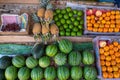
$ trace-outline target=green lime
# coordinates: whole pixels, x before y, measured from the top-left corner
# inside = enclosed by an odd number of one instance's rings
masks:
[[[78,14],[78,10],[74,9],[73,12],[76,16],[77,12]]]
[[[69,17],[73,17],[74,14],[71,12],[68,13]]]
[[[71,21],[74,22],[75,20],[75,18],[73,17],[71,17]]]
[[[62,14],[58,14],[58,18],[62,18]]]
[[[61,11],[60,9],[56,9],[55,11],[58,15]]]
[[[82,25],[84,24],[84,20],[82,19],[80,22],[81,26]]]
[[[61,14],[65,14],[66,12],[65,8],[64,10],[63,8],[61,11]]]
[[[83,33],[83,32],[82,28],[81,30],[78,31],[82,33]]]
[[[79,22],[78,21],[74,21],[74,25],[77,26],[79,25]]]
[[[60,26],[59,30],[60,28],[60,31],[62,31],[64,30],[64,27]]]
[[[66,36],[70,36],[70,32],[66,32]]]
[[[65,30],[66,29],[69,27],[68,24],[64,24],[63,26]]]
[[[65,19],[62,19],[60,20],[61,24],[65,24]]]
[[[55,23],[56,22],[59,20],[57,16],[55,16],[54,19]]]
[[[82,36],[82,33],[81,32],[77,32],[77,36]]]
[[[72,31],[70,29],[66,29],[67,33],[68,32]]]
[[[71,24],[71,20],[67,19],[66,22],[67,24]]]
[[[66,11],[68,12],[72,11],[71,7],[66,7]]]
[[[69,17],[66,13],[64,16],[64,19],[68,19]]]
[[[80,17],[75,18],[79,21],[83,18]]]
[[[53,16],[56,16],[58,14],[55,12],[54,11]]]
[[[77,26],[76,28],[75,26],[73,29],[74,32],[77,32],[78,30]]]
[[[78,11],[77,15],[80,16],[84,15],[83,14],[83,11],[81,10],[79,11]]]
[[[69,29],[73,29],[74,26],[71,24],[69,25]]]
[[[76,36],[76,32],[71,32],[71,36]]]
[[[60,31],[60,36],[65,36],[65,31]]]
[[[60,26],[61,24],[58,20],[56,23],[57,26]]]
[[[78,25],[79,30],[80,29],[83,29],[83,25]]]

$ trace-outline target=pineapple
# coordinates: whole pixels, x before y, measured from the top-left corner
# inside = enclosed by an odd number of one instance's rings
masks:
[[[47,28],[45,24],[43,24],[42,27],[42,33],[43,35],[49,33],[49,29]]]
[[[47,10],[45,12],[45,19],[47,20],[51,20],[49,21],[53,20],[53,12],[52,8],[53,10],[53,5],[49,3],[47,6]]]
[[[58,35],[59,34],[59,30],[56,24],[52,24],[50,27],[50,31],[52,35]]]
[[[32,13],[32,18],[35,23],[39,23],[40,21],[37,15],[35,14],[37,13]]]

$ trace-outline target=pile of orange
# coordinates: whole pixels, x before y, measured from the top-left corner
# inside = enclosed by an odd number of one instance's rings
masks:
[[[97,17],[95,15],[91,15],[87,16],[87,29],[88,31],[97,32],[109,33],[114,32],[120,32],[120,11],[118,10],[110,10],[112,11],[108,11],[104,13],[103,12],[101,16]]]
[[[120,43],[116,42],[118,41],[113,41],[111,44],[107,45],[104,47],[100,47],[99,49],[100,57],[100,61],[101,67],[103,78],[120,78]]]

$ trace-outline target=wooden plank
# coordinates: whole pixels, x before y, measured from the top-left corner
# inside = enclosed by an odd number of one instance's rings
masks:
[[[0,36],[0,43],[22,43],[23,41],[23,43],[27,42],[31,42],[31,43],[35,42],[34,38],[31,36]],[[60,39],[64,39],[65,38],[70,40],[74,42],[87,42],[92,41],[93,38],[87,37],[60,37]]]

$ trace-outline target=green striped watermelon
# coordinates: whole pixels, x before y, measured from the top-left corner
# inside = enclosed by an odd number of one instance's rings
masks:
[[[33,68],[31,72],[31,79],[34,80],[41,80],[43,77],[43,72],[42,68],[38,67],[34,68]]]
[[[56,54],[58,50],[56,45],[52,44],[53,45],[48,45],[46,48],[46,55],[50,57],[56,56],[54,55]]]
[[[43,68],[45,68],[49,66],[50,64],[50,58],[47,56],[43,56],[43,57],[39,59],[39,66]]]
[[[68,79],[70,75],[68,67],[63,66],[59,66],[61,67],[58,67],[57,71],[57,75],[59,80],[68,80]]]
[[[37,66],[38,64],[38,60],[31,56],[32,57],[28,57],[26,60],[26,66],[31,69]]]
[[[68,59],[68,63],[72,66],[80,65],[82,58],[81,59],[81,54],[80,53],[76,51],[73,51],[69,54]]]
[[[45,78],[45,80],[54,80],[56,77],[56,71],[54,67],[47,67],[45,70],[44,74]]]
[[[13,66],[10,66],[6,68],[5,73],[5,78],[8,80],[15,80],[17,77],[17,68]]]
[[[78,66],[75,66],[71,68],[71,78],[74,80],[80,80],[82,77],[82,68]]]
[[[18,76],[19,80],[28,80],[30,77],[30,69],[26,67],[21,67],[23,68],[20,68],[18,72]]]
[[[16,67],[20,68],[24,66],[25,64],[25,57],[23,56],[19,56],[21,55],[13,57],[12,62],[12,64]]]
[[[63,39],[59,41],[58,42],[60,51],[66,54],[70,53],[72,50],[73,46],[71,41],[67,39]]]

